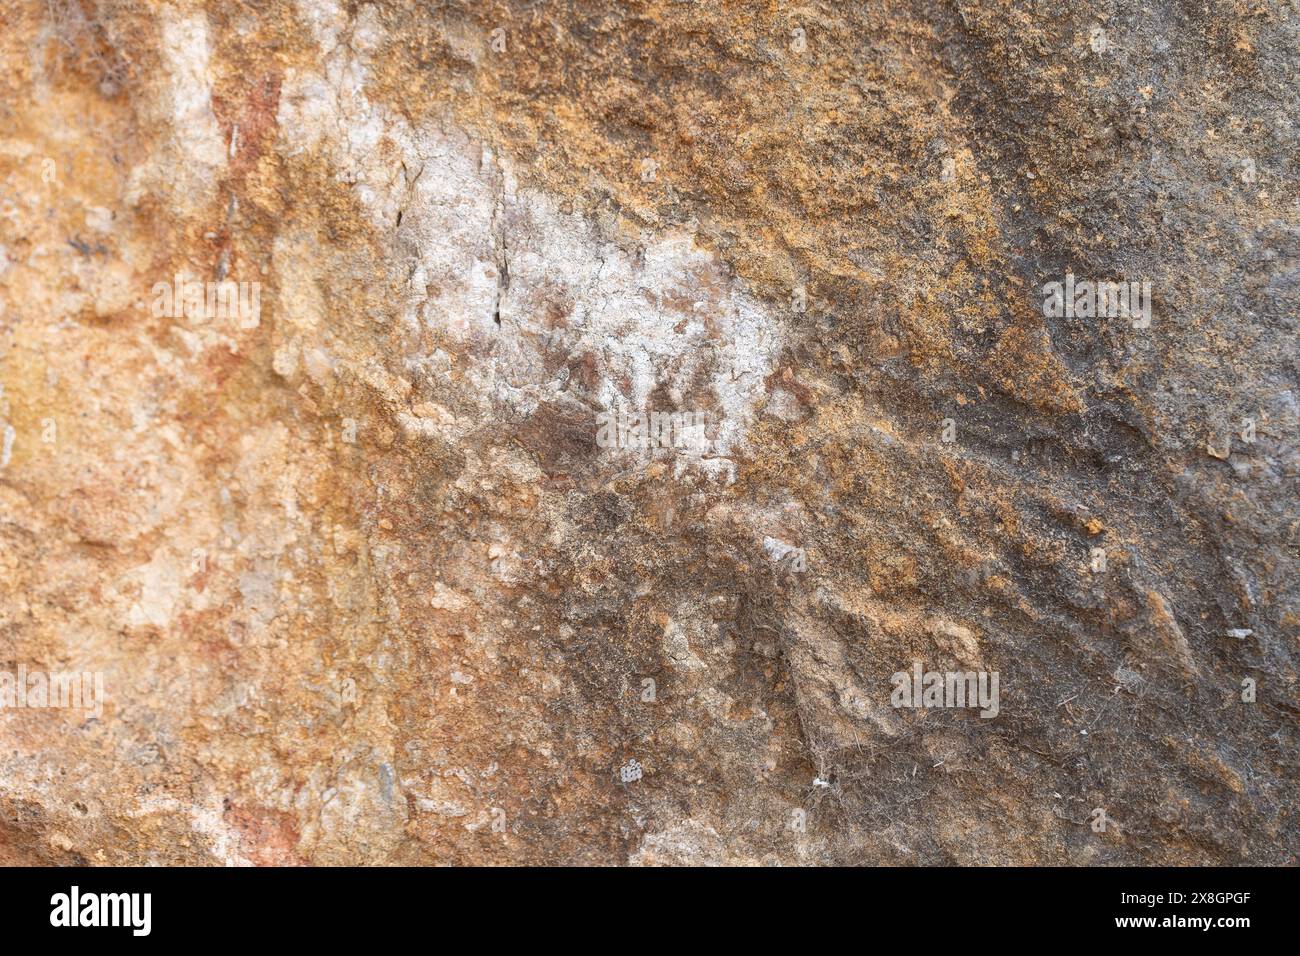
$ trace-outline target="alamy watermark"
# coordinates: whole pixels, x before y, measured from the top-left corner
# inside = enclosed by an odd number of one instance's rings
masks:
[[[261,283],[229,280],[205,283],[194,280],[185,280],[178,274],[173,283],[159,282],[152,287],[153,299],[151,310],[153,317],[186,318],[192,320],[237,319],[241,329],[256,328],[260,323]]]
[[[49,921],[52,927],[128,927],[136,937],[148,936],[151,931],[151,893],[82,893],[78,885],[73,885],[68,893],[57,893],[50,897],[51,910]]]
[[[605,412],[597,415],[596,420],[598,428],[595,441],[599,448],[639,449],[670,448],[704,451],[709,445],[705,432],[707,417],[704,411],[664,412],[660,411],[636,412],[620,409],[617,413]]]
[[[1067,273],[1064,282],[1054,281],[1046,283],[1041,289],[1044,296],[1043,313],[1048,318],[1121,318],[1132,319],[1132,327],[1136,329],[1150,328],[1152,317],[1151,284],[1149,280],[1112,282],[1106,281],[1077,280],[1073,273]]]
[[[999,672],[976,671],[950,672],[924,671],[921,661],[915,661],[911,672],[896,672],[891,677],[892,691],[890,701],[895,708],[980,708],[980,717],[988,719],[996,717],[1000,711],[999,694]]]
[[[84,710],[97,719],[102,715],[104,696],[102,672],[58,672],[28,671],[26,664],[19,664],[16,674],[0,670],[0,711],[8,709],[31,709],[64,708]]]

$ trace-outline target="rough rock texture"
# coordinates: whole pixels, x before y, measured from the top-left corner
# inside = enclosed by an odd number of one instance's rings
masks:
[[[0,0],[0,671],[102,672],[103,711],[0,707],[0,863],[329,864],[356,863],[1290,863],[1297,852],[1298,420],[1300,5],[1282,0],[765,2],[594,0],[471,2]],[[1000,713],[892,707],[890,676],[913,665],[1000,673]],[[1151,282],[1153,321],[1044,315],[1042,287],[1066,275]],[[690,448],[601,448],[598,416],[619,408],[705,411],[707,440]],[[156,282],[259,282],[258,320],[158,312]]]

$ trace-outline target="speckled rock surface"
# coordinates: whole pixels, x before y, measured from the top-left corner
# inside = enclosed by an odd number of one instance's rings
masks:
[[[1290,1],[733,3],[705,0],[437,3],[0,0],[0,864],[349,864],[1295,863],[1299,510],[1297,506],[1300,7]],[[895,706],[893,676],[922,669],[999,675],[998,712]],[[1138,316],[1053,308],[1047,287],[1068,281],[1149,283],[1149,311]],[[97,706],[43,706],[4,695],[20,674],[98,674]],[[669,440],[637,446],[636,413],[672,413]]]

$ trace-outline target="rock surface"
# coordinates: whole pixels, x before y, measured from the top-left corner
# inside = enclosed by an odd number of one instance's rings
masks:
[[[1294,863],[1297,854],[1298,418],[1300,7],[1285,0],[1181,2],[894,0],[865,4],[633,0],[446,2],[2,0],[0,90],[0,672],[101,674],[98,707],[0,706],[0,864],[345,864]],[[998,710],[895,707],[892,678],[922,668],[999,675]],[[1044,289],[1067,278],[1150,283],[1150,319],[1048,309]],[[608,415],[675,411],[668,447],[607,447]]]

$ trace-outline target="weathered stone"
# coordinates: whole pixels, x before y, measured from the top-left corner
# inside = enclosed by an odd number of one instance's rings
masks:
[[[790,7],[697,0],[407,3],[55,0],[7,5],[0,63],[0,673],[101,675],[96,706],[0,706],[0,863],[1286,863],[1296,858],[1297,532],[1297,7],[1283,1],[1142,6],[911,0]],[[891,676],[997,672],[997,711],[891,703]]]

